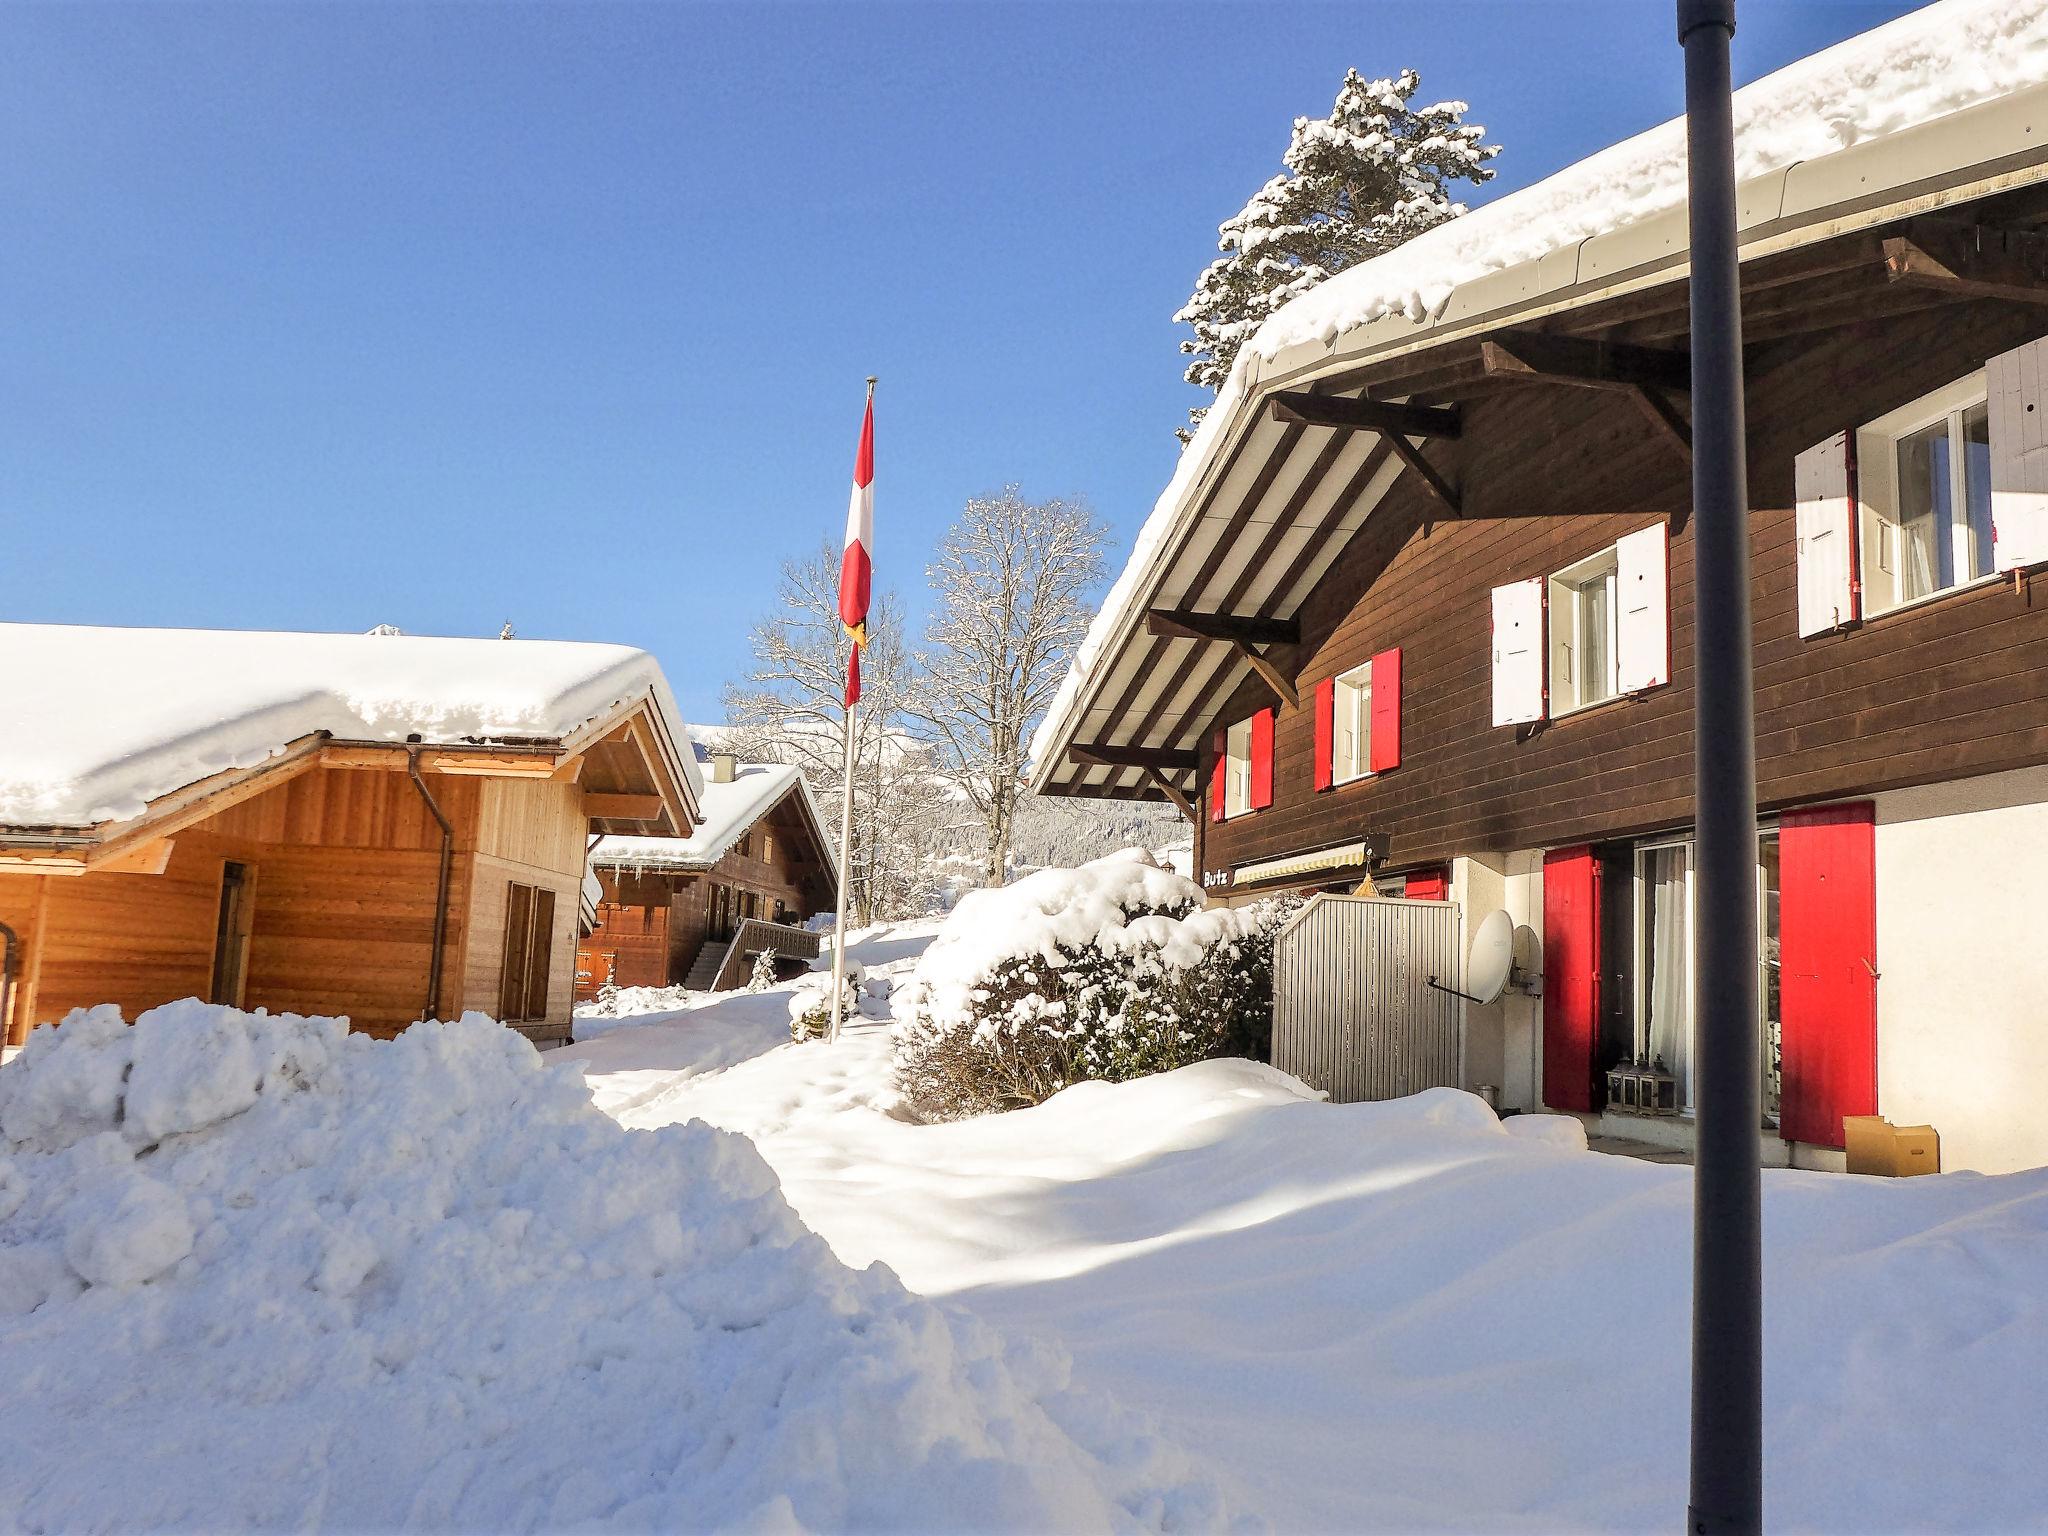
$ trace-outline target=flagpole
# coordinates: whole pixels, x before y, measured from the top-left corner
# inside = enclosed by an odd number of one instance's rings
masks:
[[[850,703],[845,706],[844,726],[843,797],[839,855],[839,871],[835,930],[831,1024],[827,1043],[836,1043],[840,1033],[845,965],[845,939],[848,899],[851,829],[853,811],[856,756],[855,745],[855,705]]]
[[[835,923],[831,1021],[826,1043],[837,1043],[842,1021],[851,836],[857,758],[855,721],[856,691],[852,683],[856,676],[863,634],[854,632],[849,658],[849,677],[844,718],[843,799],[839,856],[839,872]],[[876,376],[867,376],[867,421],[871,422]],[[863,581],[861,628],[864,632],[865,585]],[[842,592],[842,618],[845,599]]]

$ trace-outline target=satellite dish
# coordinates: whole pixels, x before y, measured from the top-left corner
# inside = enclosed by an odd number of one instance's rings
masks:
[[[1467,995],[1475,1002],[1489,1004],[1499,999],[1504,991],[1514,964],[1515,924],[1504,910],[1495,909],[1480,922],[1472,937],[1467,966]]]

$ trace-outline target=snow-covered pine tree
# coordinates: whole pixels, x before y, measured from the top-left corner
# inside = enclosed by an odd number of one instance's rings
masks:
[[[1349,70],[1326,119],[1297,118],[1282,172],[1269,181],[1239,213],[1219,227],[1221,256],[1202,273],[1188,302],[1173,318],[1196,330],[1180,349],[1194,359],[1184,374],[1189,382],[1220,391],[1243,344],[1282,305],[1336,273],[1384,252],[1465,211],[1446,190],[1454,182],[1484,183],[1496,174],[1485,164],[1499,153],[1499,146],[1484,144],[1484,127],[1463,123],[1468,104],[1453,100],[1418,108],[1410,105],[1420,83],[1418,71],[1406,68],[1397,77],[1368,80]],[[1195,424],[1206,412],[1190,412]]]

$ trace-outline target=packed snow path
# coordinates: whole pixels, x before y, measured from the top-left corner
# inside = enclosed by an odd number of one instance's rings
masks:
[[[696,1118],[752,1137],[802,1217],[851,1266],[882,1259],[915,1291],[961,1303],[1012,1335],[1058,1339],[1073,1353],[1077,1380],[1147,1412],[1223,1479],[1233,1505],[1286,1531],[1456,1529],[1667,1529],[1685,1507],[1690,1170],[1586,1153],[1571,1122],[1526,1117],[1506,1135],[1475,1098],[1443,1091],[1390,1105],[1330,1107],[1278,1072],[1224,1061],[1125,1086],[1084,1085],[1037,1109],[942,1126],[911,1125],[894,1111],[885,1019],[856,1023],[837,1047],[787,1044],[785,997],[728,995],[582,1045],[596,1101],[636,1127]],[[1774,1530],[2047,1530],[2036,1443],[2048,1413],[2048,1173],[1888,1181],[1784,1172],[1766,1174],[1768,1505]],[[907,973],[921,930],[893,930],[855,948],[874,974]]]

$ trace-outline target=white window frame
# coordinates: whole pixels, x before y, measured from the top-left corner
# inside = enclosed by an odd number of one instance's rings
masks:
[[[1624,697],[1619,687],[1619,604],[1617,547],[1612,544],[1550,576],[1547,582],[1549,629],[1546,664],[1551,718],[1559,718]],[[1586,589],[1604,575],[1606,591],[1604,693],[1587,699],[1581,661]]]
[[[1372,666],[1369,661],[1340,675],[1334,680],[1331,742],[1333,787],[1371,778]]]
[[[1224,815],[1227,820],[1250,811],[1251,749],[1252,719],[1248,717],[1226,728],[1224,769],[1225,775]]]
[[[1954,451],[1953,445],[1961,441],[1963,415],[1975,407],[1988,407],[1988,373],[1981,369],[1868,422],[1856,431],[1856,488],[1862,617],[1868,619],[1910,608],[1998,580],[1992,549],[1981,551],[1987,571],[1906,599],[1896,596],[1903,572],[1903,543],[1900,531],[1897,459],[1900,442],[1946,420],[1952,445],[1950,456],[1951,556],[1958,571],[1968,564],[1967,453]]]

